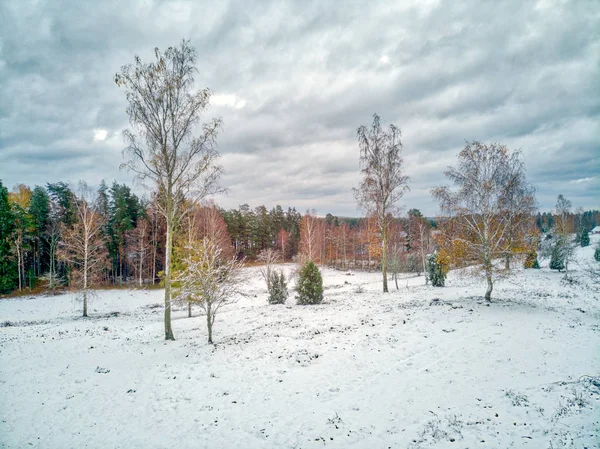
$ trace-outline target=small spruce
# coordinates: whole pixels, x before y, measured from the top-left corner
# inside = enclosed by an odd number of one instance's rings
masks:
[[[588,232],[584,230],[581,235],[580,239],[580,243],[581,247],[586,247],[590,245],[590,238]]]
[[[432,286],[439,287],[444,287],[447,270],[447,266],[443,263],[438,253],[437,253],[427,255],[427,266],[429,279],[431,282]]]
[[[551,254],[551,258],[549,266],[550,269],[555,270],[561,271],[561,270],[565,269],[564,259],[564,255],[562,254],[560,242],[556,242],[553,247]]]
[[[297,296],[296,294],[297,303],[302,305],[315,304],[320,304],[323,299],[323,287],[322,276],[319,269],[315,263],[309,260],[300,270],[296,288]]]
[[[268,299],[270,304],[284,304],[289,295],[288,291],[284,273],[279,270],[275,270],[270,274],[269,291],[269,295]]]

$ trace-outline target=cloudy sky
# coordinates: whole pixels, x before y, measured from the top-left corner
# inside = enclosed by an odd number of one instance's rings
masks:
[[[597,0],[549,1],[313,1],[57,1],[7,0],[0,2],[0,178],[9,188],[21,182],[31,185],[83,179],[96,186],[102,178],[134,184],[133,175],[119,169],[123,145],[122,130],[128,126],[124,91],[114,85],[114,74],[136,54],[149,61],[154,47],[165,48],[188,38],[199,52],[197,86],[211,88],[215,94],[206,117],[219,116],[225,121],[218,143],[226,173],[221,182],[230,192],[216,201],[227,209],[243,203],[294,206],[299,209],[316,208],[320,214],[358,215],[351,190],[359,181],[357,126],[370,124],[372,113],[379,113],[384,124],[394,123],[402,129],[406,172],[412,178],[403,202],[407,208],[417,207],[430,216],[438,211],[428,192],[431,187],[445,183],[442,171],[453,162],[467,139],[501,143],[523,152],[530,182],[536,186],[540,209],[550,209],[561,192],[576,206],[600,209],[600,4]]]

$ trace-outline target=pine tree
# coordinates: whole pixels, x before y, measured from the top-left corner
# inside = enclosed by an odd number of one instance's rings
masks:
[[[49,219],[50,207],[50,198],[45,188],[37,186],[33,189],[31,197],[29,211],[32,220],[33,230],[33,254],[34,272],[36,276],[39,276],[48,269],[48,241],[47,228]]]
[[[5,188],[0,179],[0,294],[8,293],[17,287],[18,277],[17,267],[11,252],[11,240],[14,230],[14,218],[8,196],[8,190]]]

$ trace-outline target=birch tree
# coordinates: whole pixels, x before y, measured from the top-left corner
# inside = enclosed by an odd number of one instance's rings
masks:
[[[417,252],[419,257],[421,267],[423,271],[426,285],[429,283],[427,264],[427,255],[432,251],[433,247],[431,239],[431,225],[418,209],[410,209],[408,216],[408,221],[411,239],[410,243],[412,248],[411,249]]]
[[[74,270],[75,284],[79,287],[83,302],[83,316],[88,317],[88,307],[89,289],[93,280],[102,270],[107,262],[105,241],[102,236],[102,231],[104,223],[100,214],[94,207],[94,201],[91,195],[91,191],[83,181],[79,186],[79,196],[74,200],[77,220],[72,227],[64,227],[61,236],[58,253],[60,259],[73,265]]]
[[[312,212],[307,210],[306,214],[302,218],[300,225],[300,237],[299,250],[304,259],[316,262],[319,261],[321,239],[319,233],[320,229],[319,224],[319,219],[316,215],[316,210],[313,209]]]
[[[138,279],[138,286],[142,288],[144,281],[144,277],[143,273],[144,269],[144,262],[148,257],[148,253],[150,245],[150,223],[147,217],[138,217],[137,226],[132,230],[127,233],[130,239],[129,252],[134,255],[134,264]]]
[[[487,281],[486,300],[490,302],[495,278],[499,271],[494,265],[494,259],[503,257],[512,250],[513,242],[509,242],[507,238],[518,215],[531,216],[534,205],[533,190],[529,188],[515,188],[526,185],[525,170],[518,151],[511,153],[506,146],[495,144],[487,145],[475,141],[470,143],[458,154],[458,167],[450,167],[445,173],[446,177],[455,184],[456,191],[447,186],[434,188],[432,194],[440,204],[442,212],[449,224],[445,229],[452,229],[452,235],[445,237],[449,241],[457,244],[466,259],[480,264]]]
[[[237,260],[235,256],[229,259],[221,258],[222,251],[218,244],[206,238],[198,242],[193,243],[187,252],[184,262],[184,268],[173,277],[178,286],[174,292],[174,301],[192,302],[201,306],[205,313],[208,335],[208,343],[213,344],[213,328],[217,314],[224,305],[234,301],[237,295],[241,294],[245,279],[242,271],[243,261]]]
[[[392,124],[386,130],[381,127],[379,115],[374,114],[371,129],[361,125],[357,131],[360,154],[360,164],[363,178],[358,187],[353,190],[359,207],[366,212],[367,216],[375,217],[381,240],[382,251],[381,268],[383,276],[383,292],[388,292],[387,274],[388,234],[388,229],[391,216],[397,211],[397,203],[408,189],[408,176],[404,176],[404,165],[401,153],[402,148],[400,128]]]
[[[213,119],[200,126],[201,115],[208,107],[212,92],[208,89],[194,90],[194,78],[198,71],[195,66],[197,56],[195,48],[184,40],[178,47],[170,47],[163,52],[156,48],[154,62],[144,63],[137,55],[133,64],[123,66],[115,78],[116,84],[126,89],[127,111],[131,128],[123,133],[128,145],[124,151],[127,161],[123,165],[135,173],[141,182],[153,184],[157,193],[157,205],[166,222],[166,238],[164,276],[165,291],[164,304],[164,327],[166,340],[175,340],[171,325],[171,261],[174,232],[180,219],[191,210],[187,205],[194,205],[207,195],[220,191],[218,183],[223,168],[216,163],[219,156],[216,146],[216,138],[221,125],[221,119]]]

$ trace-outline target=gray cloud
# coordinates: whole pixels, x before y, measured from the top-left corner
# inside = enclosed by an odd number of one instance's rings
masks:
[[[132,174],[118,170],[123,144],[121,132],[127,126],[124,93],[113,84],[114,74],[136,54],[148,60],[154,47],[164,48],[188,37],[199,51],[197,87],[209,87],[216,93],[207,116],[221,116],[226,124],[219,140],[226,174],[222,179],[230,194],[216,200],[227,208],[244,203],[317,208],[321,214],[357,215],[351,190],[359,181],[356,127],[370,123],[373,112],[402,128],[407,175],[411,176],[411,190],[404,198],[405,205],[433,215],[438,211],[428,192],[431,187],[445,183],[443,172],[467,140],[498,141],[522,152],[542,210],[552,208],[557,194],[564,193],[577,207],[600,208],[600,99],[597,88],[600,77],[600,7],[595,1],[479,2],[422,1],[406,2],[349,1],[345,3],[240,1],[220,2],[165,1],[43,2],[25,1],[0,3],[0,178],[10,187],[20,181],[31,185],[60,180],[98,182],[103,178],[132,183]]]

